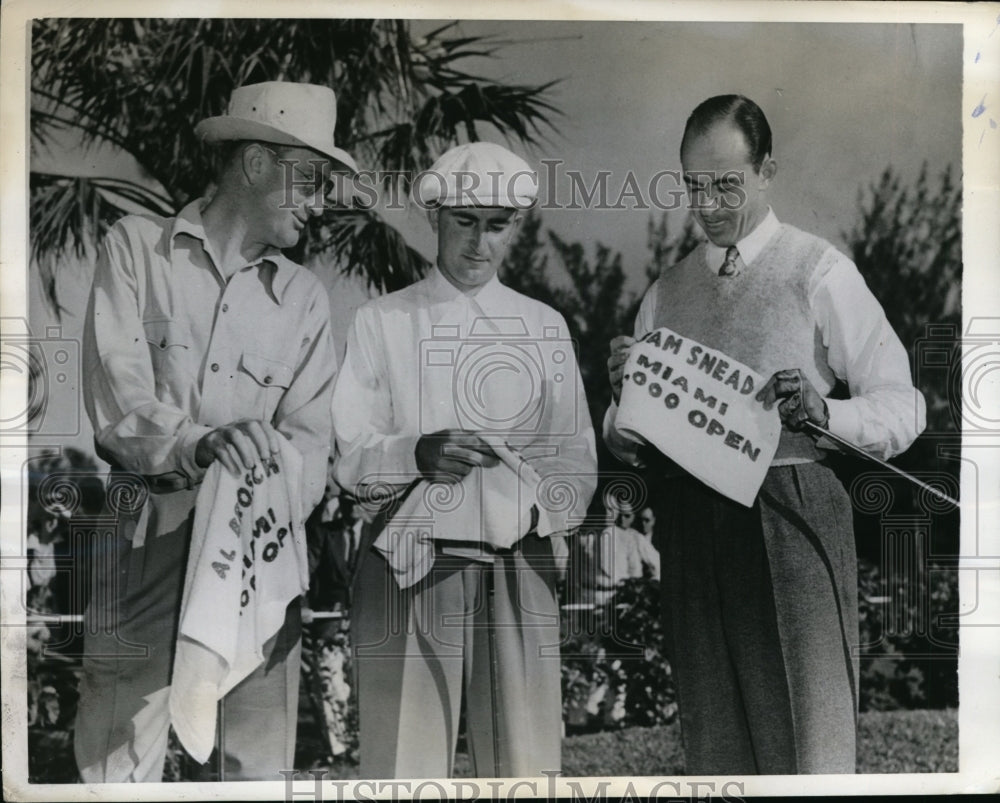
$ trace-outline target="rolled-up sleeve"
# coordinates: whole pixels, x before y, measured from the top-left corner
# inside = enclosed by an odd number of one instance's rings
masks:
[[[119,226],[115,226],[105,237],[98,260],[85,323],[83,352],[85,369],[84,403],[94,428],[98,454],[125,469],[149,476],[172,475],[190,485],[200,480],[205,471],[195,465],[194,455],[198,440],[212,428],[196,424],[188,413],[157,398],[154,372],[141,316],[142,274]]]
[[[810,293],[810,301],[827,353],[828,364],[836,376],[848,385],[850,399],[828,399],[830,432],[846,439],[877,456],[887,458],[905,451],[924,429],[926,420],[925,399],[913,384],[906,351],[887,319],[881,306],[870,291],[853,262],[831,248],[817,267]],[[820,439],[819,446],[837,449],[831,441]]]

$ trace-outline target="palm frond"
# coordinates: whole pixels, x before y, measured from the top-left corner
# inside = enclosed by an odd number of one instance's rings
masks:
[[[363,275],[369,284],[381,293],[391,292],[409,285],[423,276],[431,265],[421,254],[408,245],[400,233],[372,210],[352,210],[333,210],[325,214],[322,221],[322,236],[309,246],[313,253],[328,253],[346,275]],[[373,263],[383,268],[376,274],[369,269]]]
[[[29,206],[30,258],[38,267],[46,295],[57,312],[62,309],[57,290],[56,273],[67,259],[83,259],[93,251],[113,223],[125,214],[142,211],[165,215],[174,214],[175,210],[166,204],[166,200],[140,185],[120,179],[50,175],[32,172],[29,181],[30,202]]]
[[[457,35],[455,23],[447,23],[417,39],[406,20],[342,19],[54,19],[35,20],[32,29],[32,145],[39,150],[67,129],[79,131],[85,144],[111,143],[132,156],[169,197],[148,196],[137,186],[113,185],[106,179],[34,179],[32,242],[33,253],[54,271],[54,261],[92,234],[99,236],[104,221],[132,204],[158,213],[181,206],[204,192],[214,151],[205,148],[192,132],[197,121],[223,112],[234,87],[267,80],[309,81],[335,87],[338,97],[337,141],[357,156],[362,165],[414,174],[425,168],[445,148],[463,139],[478,139],[478,126],[489,123],[511,138],[535,144],[558,113],[549,96],[552,83],[541,86],[510,85],[474,76],[464,68],[478,58],[494,58],[501,42],[493,38]],[[320,237],[318,242],[335,253],[346,270],[365,273],[373,287],[395,288],[419,275],[423,259],[407,248],[399,234],[367,214],[352,219],[338,215],[334,238]],[[81,194],[74,210],[68,199],[75,191]],[[346,241],[349,235],[361,238],[355,247]]]
[[[472,141],[479,139],[478,124],[490,124],[527,144],[538,144],[544,126],[552,127],[551,119],[559,112],[541,96],[552,84],[536,88],[513,86],[469,84],[456,93],[442,93],[429,98],[415,113],[412,119],[372,133],[369,138],[374,148],[376,163],[391,171],[400,171],[407,175],[414,175],[426,167],[445,149],[463,136]]]

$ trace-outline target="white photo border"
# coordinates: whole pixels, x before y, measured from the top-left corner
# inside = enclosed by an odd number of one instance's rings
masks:
[[[35,0],[12,0],[3,4],[0,31],[0,116],[3,126],[0,160],[0,262],[2,270],[1,316],[26,318],[28,246],[28,140],[30,19],[49,16],[196,17],[314,17],[346,16],[371,18],[633,20],[780,22],[958,23],[964,32],[962,104],[963,270],[963,329],[974,319],[989,319],[1000,328],[1000,133],[977,108],[1000,109],[1000,4],[898,2],[618,2],[591,0],[525,3],[501,0],[482,6],[451,0],[432,2],[356,2],[349,4],[295,0],[260,2],[184,0],[153,3],[146,0],[95,0],[86,4]],[[963,434],[962,499],[978,501],[978,510],[962,511],[960,572],[961,628],[959,734],[959,772],[943,774],[705,778],[575,778],[584,792],[601,792],[609,800],[653,794],[692,798],[709,793],[736,799],[760,795],[879,794],[1000,791],[1000,629],[1000,430],[987,436]],[[20,472],[27,456],[26,445],[5,442],[0,450],[2,559],[0,650],[2,654],[2,747],[4,796],[12,800],[53,800],[288,799],[284,782],[112,785],[28,785],[25,629],[19,582],[5,582],[23,570],[22,548],[24,523]],[[514,798],[574,794],[565,777],[501,782],[437,780],[448,795]],[[322,800],[389,798],[402,789],[397,781],[329,781],[322,782]],[[0,418],[25,407],[26,384],[6,380],[0,388]],[[980,408],[1000,410],[1000,384],[996,380],[981,387]],[[295,781],[294,800],[317,800],[312,781]],[[434,797],[436,790],[428,781],[421,796]]]

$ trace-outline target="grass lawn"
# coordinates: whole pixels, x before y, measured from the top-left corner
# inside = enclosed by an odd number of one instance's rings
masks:
[[[958,771],[958,738],[957,711],[916,710],[908,711],[862,713],[860,717],[857,757],[859,773],[951,772]],[[618,775],[627,776],[683,774],[684,764],[678,724],[584,735],[565,739],[563,750],[563,772],[569,776]]]
[[[956,710],[915,710],[888,712],[868,712],[860,715],[858,747],[858,773],[877,773],[958,772],[958,727]],[[684,774],[684,762],[677,722],[670,725],[602,732],[568,737],[563,742],[563,775],[569,777],[608,776],[666,776]],[[329,779],[352,779],[358,777],[358,767],[345,764],[330,768]],[[472,775],[468,755],[459,752],[454,773],[461,778]]]
[[[938,772],[958,772],[958,732],[957,709],[943,710],[924,710],[889,712],[872,712],[861,715],[859,726],[858,772],[865,773]]]

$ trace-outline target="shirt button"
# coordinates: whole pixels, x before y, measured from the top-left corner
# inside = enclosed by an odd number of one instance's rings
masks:
[[[211,366],[211,370],[214,372],[218,372],[220,367],[218,363],[213,363]]]
[[[165,338],[161,340],[160,347],[161,349],[165,349],[167,345],[167,342]]]
[[[271,384],[272,382],[272,377],[269,375],[264,378],[264,383],[267,384]]]
[[[227,312],[229,307],[228,308],[228,304],[224,303],[221,308],[223,313]]]

